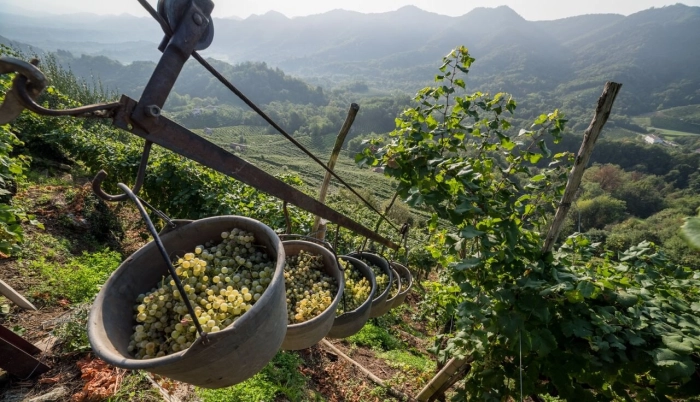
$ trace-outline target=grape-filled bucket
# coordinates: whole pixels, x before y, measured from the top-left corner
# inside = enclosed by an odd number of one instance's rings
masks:
[[[289,240],[282,242],[286,256],[294,256],[299,254],[302,250],[323,257],[323,268],[328,275],[335,279],[338,285],[338,289],[330,305],[322,313],[307,321],[296,324],[287,325],[286,335],[282,344],[281,348],[285,350],[299,350],[308,348],[316,344],[327,335],[331,328],[335,319],[336,309],[344,289],[344,280],[343,275],[339,268],[338,263],[334,254],[326,248],[320,245],[309,241],[299,240]],[[287,315],[285,311],[285,316],[284,323],[287,324]]]
[[[342,315],[336,316],[332,328],[326,336],[332,338],[346,338],[359,332],[369,318],[371,308],[372,300],[376,291],[376,283],[374,274],[367,264],[356,258],[348,256],[339,256],[338,258],[346,261],[354,267],[354,269],[358,270],[363,277],[368,279],[370,283],[370,291],[369,296],[360,306],[353,310],[343,313]],[[339,305],[342,306],[343,300],[341,299]],[[345,285],[347,290],[347,282]],[[349,266],[347,269],[351,269]]]
[[[384,314],[390,310],[391,306],[386,303],[391,287],[391,283],[393,279],[393,274],[388,262],[385,258],[373,253],[363,252],[355,252],[348,255],[356,258],[367,261],[368,263],[373,264],[380,268],[382,272],[388,276],[388,284],[383,291],[377,281],[377,289],[371,305],[370,318],[375,318]]]
[[[390,262],[391,266],[398,275],[400,279],[401,283],[401,288],[399,294],[393,298],[392,309],[399,306],[403,304],[412,286],[413,282],[413,278],[411,273],[407,267],[396,262]]]
[[[393,280],[390,286],[391,290],[396,284],[397,289],[395,295],[390,289],[390,293],[387,299],[386,303],[389,307],[389,310],[397,306],[397,301],[399,296],[403,289],[403,283],[402,279],[397,271],[393,267],[390,262],[390,266],[393,276]]]
[[[154,242],[149,243],[127,258],[110,277],[100,291],[92,307],[88,321],[88,336],[95,354],[106,362],[115,366],[132,370],[144,370],[176,380],[208,388],[219,388],[234,385],[251,377],[265,366],[276,354],[284,338],[286,329],[286,303],[283,272],[285,259],[284,250],[280,239],[269,227],[256,220],[237,216],[219,216],[195,221],[180,226],[159,236],[170,256],[194,249],[196,245],[221,240],[221,233],[237,228],[253,234],[256,244],[262,247],[274,263],[274,272],[268,286],[254,305],[234,322],[220,331],[207,334],[205,343],[200,336],[188,349],[159,357],[141,360],[133,357],[127,350],[134,325],[134,305],[138,295],[146,293],[169,274],[167,265]]]

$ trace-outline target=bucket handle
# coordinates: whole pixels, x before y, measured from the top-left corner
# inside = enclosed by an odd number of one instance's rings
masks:
[[[333,246],[327,241],[318,239],[314,237],[305,235],[293,234],[279,234],[280,239],[283,240],[288,238],[301,239],[312,242],[316,243],[328,249],[334,256],[336,260],[338,260],[338,256]]]
[[[202,339],[203,343],[207,343],[207,333],[203,331],[188,297],[165,248],[156,229],[142,204],[140,200],[129,187],[122,183],[118,183],[118,187],[125,192],[124,193],[136,206],[145,222],[148,229],[153,238],[155,243],[167,265],[168,269],[185,304],[199,335]]]

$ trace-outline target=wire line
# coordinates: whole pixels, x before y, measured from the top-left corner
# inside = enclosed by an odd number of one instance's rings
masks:
[[[231,91],[268,123],[303,152],[323,168],[362,201],[368,207],[380,216],[380,221],[385,220],[398,233],[399,229],[371,204],[360,195],[357,191],[341,178],[337,174],[290,135],[253,102],[247,97],[203,58],[198,52],[193,51],[192,55],[198,62]],[[137,0],[161,26],[168,37],[173,35],[172,29],[169,25],[146,0]]]

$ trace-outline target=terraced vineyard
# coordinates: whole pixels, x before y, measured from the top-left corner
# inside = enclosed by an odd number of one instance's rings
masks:
[[[326,171],[280,134],[269,134],[265,128],[253,126],[230,126],[221,128],[211,129],[208,134],[201,130],[193,130],[198,134],[250,162],[269,173],[275,175],[283,174],[286,172],[298,174],[304,182],[313,188],[319,188]],[[352,154],[343,150],[336,165],[336,173],[353,187],[367,191],[382,201],[393,196],[394,185],[391,180],[369,169],[360,169],[355,165]],[[315,144],[309,136],[294,137],[323,162],[327,161],[330,155],[334,140],[333,136],[326,136],[323,144]]]

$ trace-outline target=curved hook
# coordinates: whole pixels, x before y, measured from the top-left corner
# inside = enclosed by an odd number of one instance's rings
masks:
[[[59,110],[45,108],[35,102],[28,92],[26,83],[27,78],[19,74],[13,82],[13,86],[12,90],[15,91],[22,105],[31,111],[38,114],[55,117],[60,116],[89,117],[100,117],[107,118],[112,117],[113,111],[121,106],[121,102],[104,103]]]
[[[92,181],[92,188],[94,193],[103,200],[113,202],[129,200],[129,194],[111,195],[103,191],[101,187],[102,183],[107,176],[107,174],[104,170],[100,170]],[[144,147],[140,164],[134,186],[132,190],[133,194],[138,194],[143,184],[147,165],[151,148],[153,143],[150,141],[146,141]]]
[[[6,93],[5,98],[0,108],[0,125],[8,123],[18,117],[25,108],[23,98],[29,99],[32,103],[39,95],[47,85],[47,81],[45,75],[35,66],[39,63],[38,59],[33,59],[29,63],[19,59],[4,56],[0,58],[0,74],[5,74],[15,72],[18,74],[13,81],[13,86]]]

